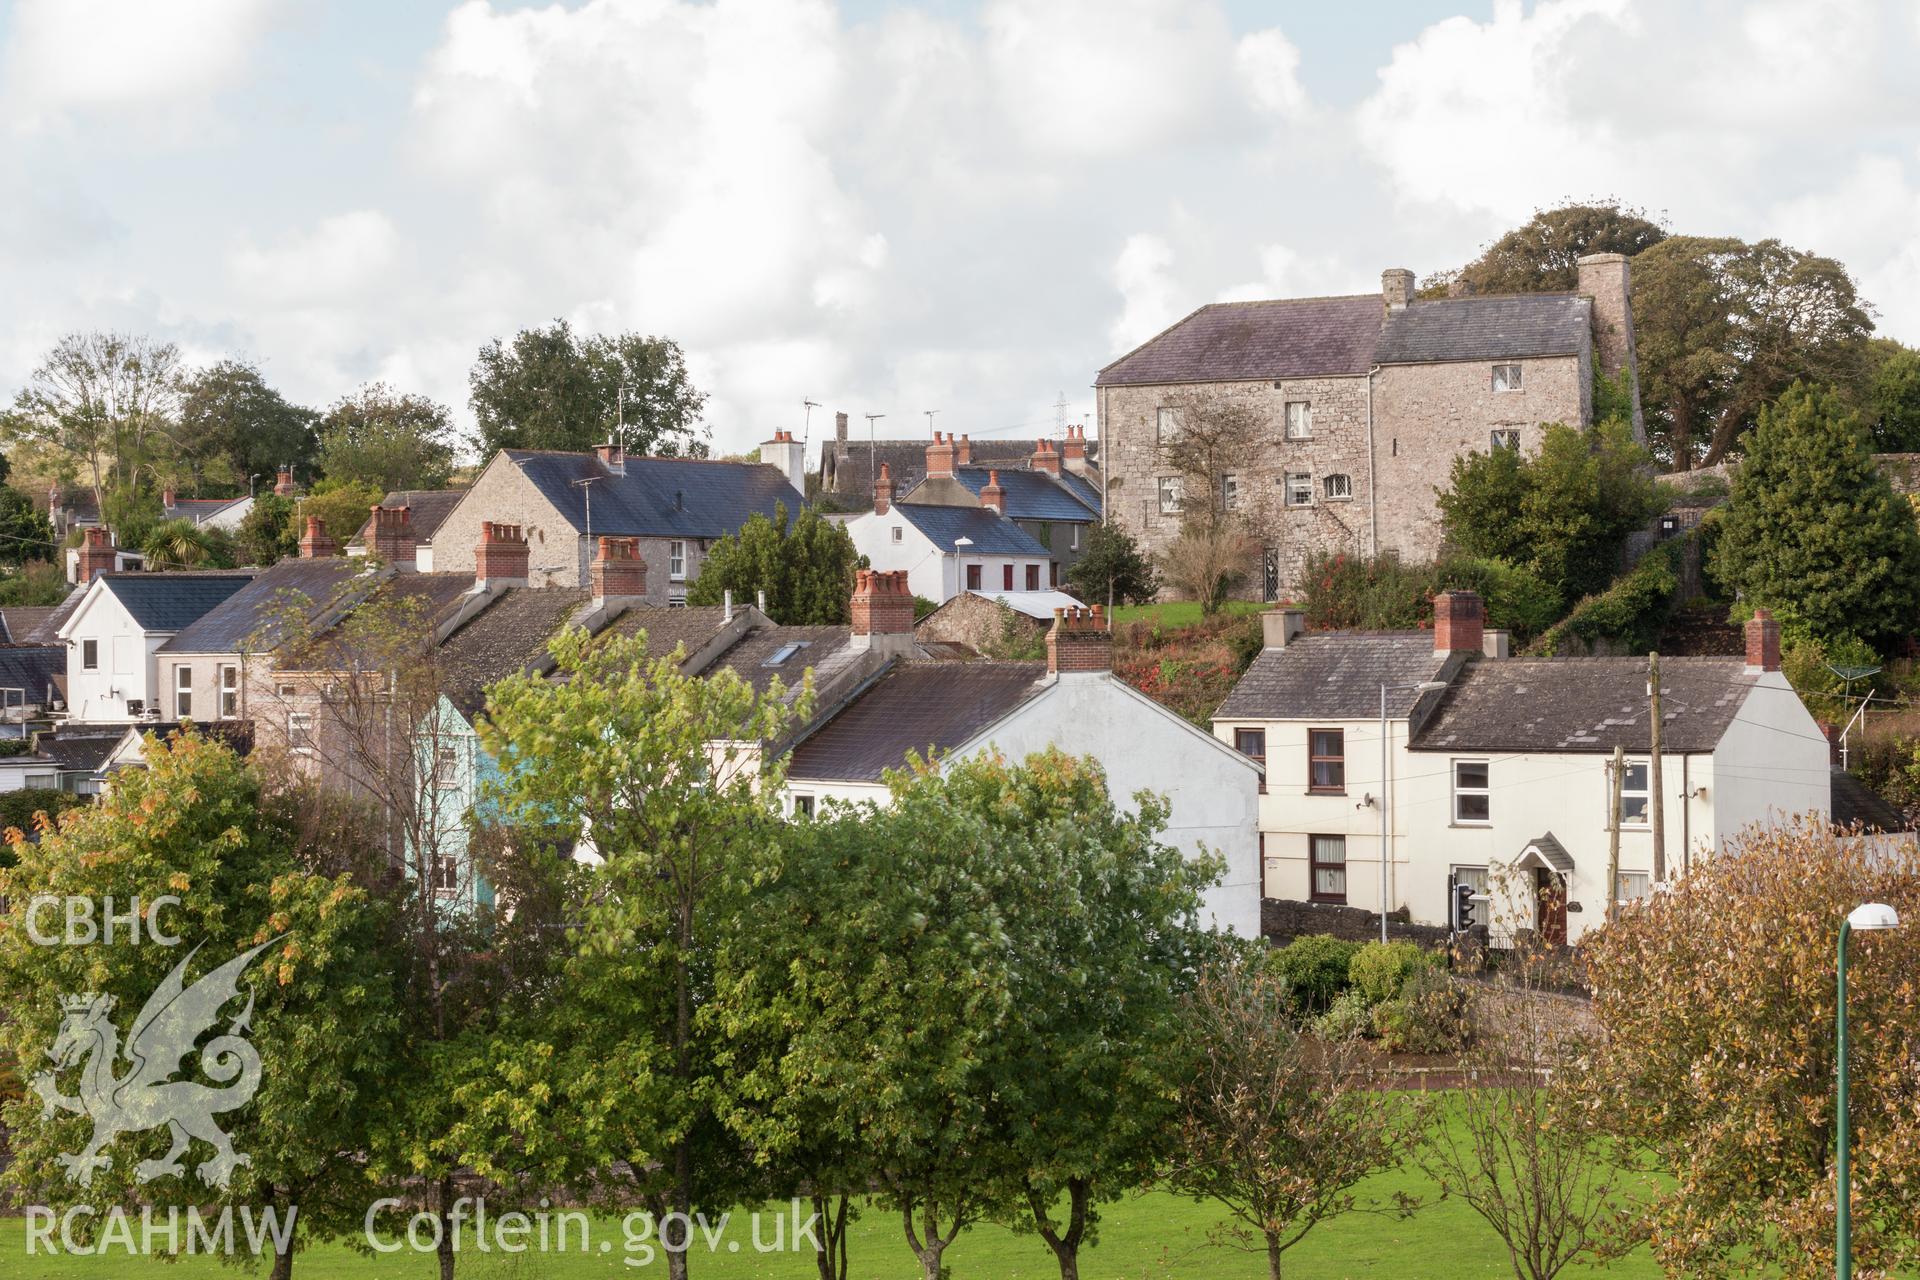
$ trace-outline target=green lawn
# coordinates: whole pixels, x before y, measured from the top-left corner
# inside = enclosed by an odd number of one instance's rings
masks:
[[[1163,626],[1175,628],[1188,626],[1200,621],[1202,617],[1199,604],[1192,601],[1172,601],[1158,604],[1121,606],[1114,610],[1113,617],[1116,622],[1157,621]],[[1252,601],[1229,601],[1223,607],[1225,612],[1235,614],[1259,613],[1268,606]]]
[[[1360,1212],[1323,1224],[1286,1255],[1288,1280],[1365,1276],[1446,1280],[1511,1276],[1498,1238],[1464,1204],[1450,1200],[1430,1202],[1409,1219]],[[1265,1276],[1264,1258],[1207,1244],[1207,1231],[1220,1217],[1211,1207],[1152,1193],[1107,1208],[1098,1247],[1083,1251],[1081,1273],[1086,1280],[1200,1280],[1216,1277],[1255,1280]],[[170,1264],[117,1257],[26,1256],[23,1219],[0,1219],[0,1277],[153,1280],[226,1280],[236,1270],[201,1257]],[[602,1218],[593,1222],[595,1245],[603,1236],[613,1244],[608,1254],[461,1254],[456,1274],[476,1280],[548,1280],[666,1273],[663,1259],[646,1266],[624,1267],[619,1221]],[[956,1280],[1046,1280],[1059,1274],[1048,1250],[1036,1237],[985,1226],[968,1232],[946,1255]],[[296,1280],[430,1280],[438,1274],[432,1256],[404,1253],[375,1257],[327,1244],[296,1259]],[[910,1280],[918,1274],[895,1215],[871,1208],[855,1226],[849,1249],[853,1275],[863,1280]],[[741,1252],[705,1254],[697,1245],[690,1271],[701,1280],[808,1280],[816,1274],[810,1253],[756,1254],[743,1227],[730,1229],[727,1238],[741,1241]],[[1433,1186],[1418,1174],[1398,1170],[1361,1184],[1364,1195],[1384,1203],[1397,1189],[1432,1199]],[[1661,1274],[1643,1254],[1606,1268],[1605,1276],[1624,1280]]]

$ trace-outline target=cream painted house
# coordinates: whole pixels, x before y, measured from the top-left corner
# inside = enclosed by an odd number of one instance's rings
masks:
[[[905,573],[912,594],[942,604],[964,591],[999,592],[1045,592],[1057,586],[1058,566],[1049,550],[1004,513],[997,477],[979,506],[894,501],[894,486],[887,466],[883,464],[872,511],[852,517],[845,526],[856,549],[876,570]]]
[[[1478,597],[1457,591],[1438,598],[1433,632],[1302,633],[1297,610],[1268,613],[1268,645],[1213,719],[1216,736],[1266,765],[1260,824],[1265,897],[1401,910],[1418,923],[1450,925],[1454,883],[1490,896],[1475,922],[1492,924],[1496,938],[1523,929],[1570,942],[1605,916],[1613,751],[1624,747],[1618,898],[1646,895],[1654,875],[1647,664],[1644,658],[1515,659],[1502,656],[1504,636],[1483,631]],[[1664,843],[1668,876],[1677,875],[1749,826],[1831,813],[1829,749],[1825,737],[1779,670],[1778,623],[1763,615],[1750,624],[1745,657],[1669,658],[1662,661]],[[1386,868],[1382,876],[1381,804],[1387,813]],[[1387,728],[1384,774],[1380,709],[1384,684]]]

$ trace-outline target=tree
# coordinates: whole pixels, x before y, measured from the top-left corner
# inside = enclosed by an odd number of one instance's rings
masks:
[[[454,453],[450,410],[423,396],[400,393],[383,383],[371,383],[334,404],[320,421],[318,462],[327,479],[368,484],[384,492],[406,489],[435,489],[444,487],[450,478]]]
[[[1418,1163],[1444,1194],[1462,1200],[1488,1223],[1506,1246],[1516,1280],[1550,1280],[1581,1258],[1606,1259],[1622,1228],[1623,1171],[1612,1163],[1606,1143],[1568,1084],[1590,1051],[1590,1034],[1580,1019],[1568,1017],[1567,999],[1552,990],[1563,966],[1538,939],[1517,943],[1497,985],[1488,985],[1476,999],[1476,1040],[1461,1059],[1467,1082],[1450,1094],[1428,1141],[1418,1150]]]
[[[1167,1167],[1168,1183],[1176,1192],[1223,1205],[1232,1219],[1215,1233],[1219,1241],[1266,1252],[1270,1280],[1281,1280],[1283,1255],[1320,1222],[1360,1206],[1352,1186],[1375,1172],[1394,1167],[1412,1152],[1419,1126],[1420,1109],[1407,1097],[1374,1086],[1362,1070],[1359,1040],[1309,1042],[1291,1022],[1289,993],[1258,957],[1229,951],[1203,970],[1189,1005],[1188,1037],[1195,1048],[1196,1067],[1180,1081],[1182,1120],[1177,1152]]]
[[[1894,492],[1872,459],[1867,429],[1833,391],[1798,383],[1763,412],[1733,486],[1709,565],[1716,579],[1752,604],[1769,606],[1822,640],[1854,635],[1877,647],[1911,632],[1915,600],[1920,598],[1920,536],[1911,506]]]
[[[150,483],[156,463],[169,453],[178,399],[179,352],[174,346],[135,335],[97,332],[67,334],[30,377],[0,427],[9,438],[53,447],[74,459],[85,473],[102,508],[110,490],[137,488],[144,473]]]
[[[29,561],[44,560],[53,555],[55,540],[53,529],[46,516],[36,507],[31,498],[10,486],[0,483],[0,564],[17,567]]]
[[[1151,561],[1128,531],[1116,523],[1103,522],[1093,525],[1084,555],[1068,569],[1066,580],[1069,591],[1088,603],[1142,604],[1151,602],[1160,588]]]
[[[1444,278],[1453,293],[1490,294],[1571,291],[1578,287],[1578,257],[1608,251],[1632,257],[1666,238],[1666,231],[1642,211],[1610,202],[1539,210],[1528,223],[1504,235],[1472,262]]]
[[[123,770],[96,806],[73,809],[33,841],[13,832],[14,866],[0,873],[11,908],[10,927],[0,931],[0,987],[10,1014],[0,1028],[10,1058],[41,1064],[62,1028],[62,996],[94,992],[115,1000],[114,1027],[123,1031],[173,967],[187,961],[186,982],[258,945],[267,947],[241,976],[241,992],[250,1010],[250,1048],[226,1052],[257,1062],[258,1090],[246,1107],[219,1117],[245,1163],[222,1160],[203,1145],[182,1154],[193,1167],[140,1181],[141,1162],[153,1174],[170,1151],[167,1129],[120,1135],[84,1188],[67,1182],[61,1156],[82,1151],[91,1125],[80,1115],[43,1115],[40,1098],[14,1099],[5,1108],[13,1161],[5,1176],[22,1197],[51,1206],[150,1202],[162,1217],[168,1208],[270,1207],[289,1228],[274,1257],[274,1277],[290,1276],[293,1251],[320,1236],[358,1232],[365,1209],[363,1166],[350,1153],[365,1149],[367,1112],[384,1079],[393,1027],[378,913],[352,874],[321,872],[250,766],[225,747],[186,733],[166,743],[146,738],[147,769]],[[96,908],[174,897],[157,919],[182,945],[41,946],[25,929],[27,906],[39,894],[84,897]],[[75,1082],[57,1068],[48,1090],[65,1095]],[[240,1013],[238,997],[222,1010],[223,1026]]]
[[[187,375],[181,383],[178,438],[181,452],[175,467],[197,494],[204,485],[235,494],[249,491],[255,479],[271,479],[281,466],[294,466],[305,472],[316,449],[317,412],[291,403],[266,382],[256,365],[228,358]]]
[[[698,427],[707,396],[692,385],[681,348],[673,340],[634,333],[577,336],[565,320],[556,319],[549,327],[522,330],[508,345],[496,339],[481,349],[470,376],[471,406],[479,425],[475,444],[483,460],[505,447],[584,451],[611,437],[617,423],[623,423],[624,445],[629,453],[700,456],[706,451]]]
[[[386,491],[371,483],[330,478],[316,484],[311,493],[300,499],[289,521],[290,554],[297,549],[299,538],[304,536],[306,518],[319,517],[332,540],[342,547],[369,520],[371,508],[381,503]]]
[[[1845,268],[1835,260],[1766,240],[1751,244],[1732,238],[1672,237],[1647,249],[1633,260],[1633,303],[1636,340],[1649,432],[1658,451],[1682,471],[1738,453],[1762,409],[1797,379],[1850,387],[1859,381],[1872,323]]]
[[[1729,1276],[1773,1270],[1790,1275],[1832,1274],[1834,1265],[1834,1098],[1835,952],[1840,922],[1861,902],[1887,902],[1906,914],[1920,909],[1920,866],[1912,845],[1862,848],[1820,822],[1803,821],[1749,829],[1713,858],[1701,859],[1670,890],[1631,905],[1581,944],[1600,1030],[1576,1085],[1591,1116],[1649,1158],[1662,1176],[1639,1215],[1650,1227],[1654,1255],[1670,1274]],[[1854,937],[1849,964],[1854,1249],[1860,1274],[1896,1274],[1920,1263],[1920,1119],[1912,1106],[1912,1062],[1920,1047],[1920,987],[1910,979],[1920,958],[1920,935],[1910,928]]]
[[[1436,495],[1449,545],[1468,556],[1497,559],[1531,570],[1570,600],[1604,588],[1612,578],[1624,540],[1662,508],[1664,499],[1648,472],[1646,452],[1633,442],[1630,425],[1616,419],[1583,431],[1560,424],[1547,425],[1539,452],[1528,457],[1504,448],[1455,458],[1447,487]]]
[[[189,519],[182,517],[163,521],[153,526],[140,544],[147,566],[156,570],[183,570],[195,568],[207,563],[214,556],[214,548],[206,532]]]
[[[1203,616],[1215,615],[1236,588],[1246,581],[1259,548],[1256,539],[1234,520],[1209,529],[1198,525],[1188,527],[1160,554],[1160,574],[1165,583],[1180,593],[1200,603]]]
[[[541,1083],[578,1140],[557,1154],[558,1168],[583,1181],[619,1164],[654,1218],[736,1202],[746,1160],[720,1124],[712,1102],[727,1076],[712,1015],[701,1014],[711,995],[713,947],[741,922],[744,872],[756,850],[781,838],[781,763],[760,761],[759,744],[774,741],[811,707],[810,687],[790,706],[778,679],[762,694],[730,671],[699,679],[682,673],[674,654],[650,654],[644,634],[596,641],[574,628],[551,644],[558,680],[522,675],[494,685],[480,741],[499,764],[498,802],[502,820],[564,829],[600,858],[592,899],[582,905],[565,979],[570,998],[552,1026],[515,1032],[552,1067]],[[685,1280],[688,1240],[663,1240],[672,1277]],[[481,1108],[512,1111],[518,1099],[497,1094]],[[524,1045],[511,1051],[516,1063],[528,1062]]]
[[[238,554],[249,564],[265,567],[296,553],[301,530],[294,528],[295,504],[291,498],[271,493],[262,493],[255,497],[253,504],[241,521],[237,538]]]
[[[785,502],[777,504],[774,519],[754,513],[736,534],[725,535],[708,550],[699,576],[687,593],[690,605],[719,605],[728,590],[738,604],[749,604],[764,590],[768,616],[781,625],[833,625],[847,623],[854,571],[865,565],[844,525],[826,520],[812,508],[803,510],[797,520],[790,520]]]
[[[1920,350],[1887,341],[1875,341],[1876,364],[1868,384],[1867,413],[1875,450],[1881,452],[1920,452]]]
[[[61,567],[50,561],[29,561],[21,566],[15,575],[0,578],[0,606],[47,606],[60,604],[72,590]]]

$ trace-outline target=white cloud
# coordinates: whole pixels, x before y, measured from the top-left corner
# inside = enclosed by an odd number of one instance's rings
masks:
[[[1128,350],[1173,322],[1181,313],[1172,272],[1173,252],[1166,240],[1157,235],[1142,232],[1129,236],[1112,267],[1112,280],[1122,299],[1122,310],[1109,331],[1115,351]]]
[[[30,127],[67,112],[114,112],[124,125],[141,126],[143,117],[129,112],[143,108],[171,109],[199,102],[238,79],[269,20],[272,0],[15,0],[4,62],[5,99],[17,125]]]
[[[1853,271],[1862,295],[1877,307],[1879,328],[1911,343],[1920,341],[1920,241],[1914,234],[1920,223],[1920,152],[1911,165],[1893,156],[1863,156],[1843,180],[1824,190],[1789,200],[1775,210],[1771,219],[1778,237],[1797,247],[1813,249],[1839,259]]]
[[[1279,28],[1269,28],[1243,36],[1234,48],[1234,68],[1244,92],[1255,107],[1268,114],[1286,119],[1297,119],[1307,114],[1309,107],[1308,95],[1299,78],[1301,53]]]
[[[312,230],[287,236],[270,249],[244,245],[230,253],[228,268],[237,287],[248,294],[277,306],[371,301],[377,296],[391,296],[401,244],[399,231],[387,215],[377,210],[358,210],[322,219]]]

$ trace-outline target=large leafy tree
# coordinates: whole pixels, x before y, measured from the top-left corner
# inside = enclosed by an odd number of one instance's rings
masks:
[[[347,865],[367,866],[357,853],[315,849],[303,841],[292,810],[265,792],[255,771],[225,747],[187,734],[167,743],[147,739],[147,769],[123,771],[99,805],[69,811],[36,842],[13,833],[14,865],[0,873],[9,919],[0,933],[0,985],[9,1013],[0,1030],[10,1057],[39,1069],[61,1028],[63,995],[96,993],[114,998],[113,1023],[122,1033],[169,972],[193,951],[186,982],[260,944],[270,944],[242,976],[240,995],[218,1020],[222,1029],[251,1001],[250,1043],[259,1060],[259,1089],[247,1106],[220,1117],[236,1148],[252,1162],[233,1167],[226,1187],[203,1183],[196,1164],[214,1154],[203,1146],[185,1153],[186,1170],[140,1182],[141,1161],[160,1162],[170,1147],[167,1128],[120,1134],[86,1188],[67,1182],[60,1156],[83,1148],[91,1124],[62,1110],[46,1116],[33,1092],[5,1107],[13,1160],[5,1176],[18,1193],[48,1206],[152,1203],[163,1207],[271,1207],[284,1222],[298,1209],[295,1229],[273,1260],[275,1277],[290,1275],[293,1251],[318,1237],[356,1232],[365,1209],[364,1151],[371,1100],[383,1085],[394,1026],[380,915]],[[36,894],[87,897],[98,911],[173,895],[180,905],[163,909],[158,921],[184,945],[41,946],[28,935],[26,915]],[[69,1073],[56,1073],[51,1085],[64,1095],[75,1088]]]
[[[1584,963],[1600,1028],[1578,1081],[1587,1113],[1662,1172],[1644,1215],[1655,1255],[1670,1275],[1833,1275],[1835,1200],[1835,950],[1841,920],[1862,901],[1890,902],[1907,919],[1920,909],[1920,870],[1912,846],[1863,848],[1819,823],[1753,828],[1723,854],[1702,860],[1672,888],[1635,905],[1583,941]],[[1854,937],[1849,962],[1854,1253],[1861,1274],[1906,1274],[1920,1259],[1920,1115],[1913,1106],[1912,1062],[1920,1051],[1920,931],[1905,928]]]
[[[1867,414],[1876,450],[1887,452],[1920,451],[1920,351],[1888,340],[1878,340],[1874,343],[1873,366],[1866,393]]]
[[[1547,426],[1539,453],[1528,457],[1507,449],[1464,455],[1454,460],[1447,488],[1437,494],[1448,543],[1466,555],[1501,560],[1531,570],[1568,600],[1603,588],[1611,578],[1623,540],[1660,510],[1662,496],[1647,472],[1647,455],[1634,441],[1628,424],[1614,419],[1583,432],[1557,423]]]
[[[424,396],[399,392],[383,383],[372,383],[335,403],[320,422],[318,462],[328,479],[364,483],[385,492],[402,489],[438,489],[449,480],[455,454],[450,410]]]
[[[273,493],[260,493],[255,499],[237,531],[237,554],[245,564],[267,566],[296,553],[300,534],[294,527],[294,499]],[[337,541],[344,537],[337,531],[333,531]]]
[[[515,1028],[515,1044],[499,1048],[512,1077],[531,1075],[575,1140],[564,1146],[530,1140],[554,1158],[543,1173],[589,1180],[617,1164],[626,1171],[627,1186],[655,1216],[729,1207],[742,1194],[743,1155],[717,1120],[713,1099],[728,1075],[711,1017],[713,951],[719,940],[740,926],[746,871],[763,848],[782,839],[779,763],[761,765],[758,744],[776,740],[811,703],[806,691],[790,707],[778,681],[762,694],[730,671],[699,679],[682,674],[674,653],[650,654],[644,634],[597,643],[576,628],[551,645],[559,681],[520,675],[494,686],[480,737],[499,765],[498,807],[503,822],[564,829],[600,858],[591,900],[582,904],[564,982],[569,997],[547,1025]],[[482,1124],[546,1123],[523,1108],[524,1085],[504,1086],[473,1100]],[[686,1240],[665,1240],[670,1275],[685,1280]]]
[[[1911,506],[1893,490],[1872,459],[1868,429],[1834,391],[1798,383],[1762,413],[1735,481],[1710,564],[1715,577],[1753,604],[1769,606],[1823,640],[1852,635],[1876,645],[1911,633],[1920,587],[1920,540]]]
[[[31,375],[0,424],[8,438],[47,445],[73,459],[103,505],[108,492],[152,481],[156,466],[171,456],[178,403],[180,356],[176,347],[140,336],[107,332],[66,334]]]
[[[1666,231],[1642,211],[1615,203],[1579,204],[1540,210],[1524,225],[1506,233],[1459,271],[1434,278],[1442,290],[1481,294],[1570,291],[1578,286],[1578,258],[1587,254],[1610,252],[1633,256],[1666,238]]]
[[[1763,407],[1798,379],[1852,387],[1861,375],[1872,323],[1846,269],[1836,260],[1789,247],[1774,239],[1750,244],[1733,238],[1671,237],[1633,259],[1633,308],[1644,401],[1654,446],[1680,470],[1739,453]]]
[[[176,465],[182,479],[197,492],[207,487],[234,493],[246,492],[255,478],[271,479],[282,465],[306,470],[317,446],[316,425],[320,416],[313,410],[290,402],[267,382],[256,365],[230,358],[187,375],[181,382],[178,437],[180,450]]]
[[[826,520],[814,509],[803,510],[797,520],[790,520],[785,503],[780,503],[772,520],[755,513],[737,533],[722,538],[708,550],[700,575],[688,592],[689,604],[718,605],[729,590],[738,604],[752,603],[760,590],[766,593],[768,615],[783,625],[845,624],[849,617],[849,604],[854,572],[864,564],[843,524]]]
[[[634,454],[703,455],[706,449],[698,427],[707,396],[693,385],[680,346],[669,339],[632,333],[576,335],[566,320],[555,320],[550,326],[523,330],[506,344],[496,339],[481,349],[470,376],[471,406],[479,425],[476,443],[483,460],[502,447],[583,451],[607,439],[621,421],[625,448]]]

